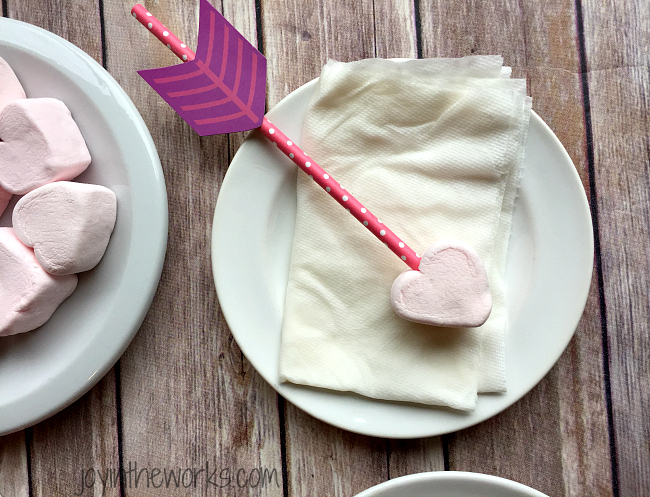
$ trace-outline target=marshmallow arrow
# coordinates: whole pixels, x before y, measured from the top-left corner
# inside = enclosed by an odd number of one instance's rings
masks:
[[[262,115],[266,85],[266,62],[263,56],[206,0],[201,0],[199,16],[199,36],[197,54],[193,52],[141,5],[137,4],[132,10],[132,15],[186,64],[138,72],[179,114],[200,135],[227,133],[257,128],[302,170],[351,214],[413,270],[419,271],[420,257],[411,248],[338,183],[311,158]],[[466,326],[466,320],[455,322],[446,318],[443,322],[431,322],[443,326]],[[403,318],[409,319],[410,313],[402,313]]]

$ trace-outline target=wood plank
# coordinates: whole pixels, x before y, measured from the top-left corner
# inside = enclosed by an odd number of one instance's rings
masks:
[[[648,278],[650,251],[648,243],[650,210],[648,194],[650,183],[647,173],[650,158],[648,148],[650,133],[648,127],[650,85],[647,54],[650,43],[650,15],[646,2],[630,0],[617,3],[613,10],[599,2],[583,1],[585,47],[594,144],[593,148],[605,300],[613,419],[616,446],[619,495],[644,495],[650,487],[650,347],[648,296],[650,285]]]
[[[29,480],[25,436],[25,430],[16,433],[0,437],[0,495],[22,497],[28,497],[29,493]]]
[[[375,52],[374,56],[382,58],[417,58],[417,41],[415,19],[415,8],[413,0],[374,0],[373,5]]]
[[[79,47],[101,64],[102,60],[101,31],[98,0],[85,1],[77,0],[49,0],[45,3],[32,0],[21,1],[17,0],[7,0],[7,17],[27,22],[43,28],[64,38]]]
[[[279,419],[276,394],[262,381],[243,358],[219,310],[210,268],[210,235],[217,190],[228,165],[228,138],[224,136],[200,138],[136,74],[135,70],[179,63],[158,41],[128,15],[131,2],[113,0],[104,2],[109,71],[117,78],[140,110],[151,132],[163,165],[169,200],[169,241],[162,279],[151,309],[138,335],[123,357],[121,364],[121,388],[124,468],[136,463],[141,470],[208,467],[209,471],[199,474],[194,481],[202,494],[215,494],[207,474],[217,469],[216,484],[226,484],[220,478],[222,469],[229,472],[233,488],[238,469],[263,468],[277,473],[273,485],[249,490],[256,495],[282,495]],[[198,2],[161,2],[146,4],[170,29],[193,47],[197,36]],[[255,26],[253,1],[223,2],[232,22],[254,41],[250,28]],[[148,488],[140,480],[138,488],[126,485],[125,495],[179,495],[172,480],[170,487]],[[131,50],[132,46],[143,47],[136,54]]]
[[[415,10],[413,2],[390,0],[390,1],[374,1],[374,15],[375,43],[376,56],[383,58],[405,57],[412,58],[417,57],[417,41],[415,21]],[[444,458],[441,436],[423,439],[413,440],[390,440],[388,446],[388,463],[389,479],[409,474],[430,471],[444,470]],[[394,26],[402,27],[399,31]]]
[[[297,0],[262,1],[262,20],[265,54],[268,60],[267,97],[269,109],[291,91],[318,76],[321,67],[330,58],[346,61],[373,56],[375,52],[373,31],[372,4],[367,0],[360,2],[305,2]],[[289,495],[299,496],[334,495],[353,495],[388,478],[385,445],[373,439],[345,433],[313,418],[286,401],[285,406],[286,460]]]
[[[449,468],[453,470],[468,471],[490,474],[510,479],[530,486],[552,497],[563,495],[561,448],[559,438],[560,429],[558,392],[555,386],[557,375],[555,368],[524,398],[499,415],[473,427],[449,436]]]
[[[64,411],[32,428],[30,440],[32,495],[71,495],[80,490],[81,472],[84,468],[96,477],[94,470],[101,472],[118,467],[117,418],[115,396],[115,375],[112,369],[90,392]],[[33,0],[18,1],[7,0],[8,16],[42,27],[74,43],[102,64],[100,12],[98,1],[60,0],[45,3]],[[27,489],[28,481],[17,479],[15,489]],[[118,495],[119,489],[107,487],[103,495]],[[4,495],[15,495],[9,491]],[[22,457],[26,450],[20,450]],[[71,12],[75,15],[64,15]],[[89,476],[88,483],[93,481]],[[20,467],[28,467],[21,463]]]
[[[600,319],[597,287],[594,279],[587,307],[573,341],[556,366],[539,385],[519,402],[496,418],[449,437],[449,467],[499,475],[524,483],[551,495],[583,495],[592,493],[595,487],[602,491],[599,495],[611,495],[611,467],[603,374]],[[582,104],[579,55],[576,41],[574,4],[570,1],[560,0],[539,4],[503,0],[489,3],[456,3],[424,1],[420,4],[424,56],[460,56],[474,54],[502,54],[516,77],[527,77],[534,108],[556,133],[574,161],[585,187],[589,191],[585,141],[586,137]]]
[[[429,437],[429,438],[409,440],[389,440],[389,475],[390,479],[416,473],[432,471],[441,471],[445,470],[442,437]]]
[[[347,2],[322,1],[306,2],[287,0],[285,1],[262,1],[262,23],[264,30],[264,49],[269,61],[268,98],[270,108],[289,92],[319,75],[320,67],[331,58],[342,61],[348,61],[377,56],[386,57],[413,57],[417,54],[413,3],[399,0]],[[314,419],[287,402],[285,410],[285,420],[289,495],[351,495],[389,478],[388,459],[394,464],[396,477],[408,470],[417,472],[444,466],[440,439],[410,444],[395,443],[388,448],[384,440],[346,433]]]
[[[295,0],[262,0],[261,5],[265,55],[268,61],[267,76],[267,98],[270,109],[285,96],[299,86],[318,76],[323,65],[331,58],[345,62],[375,56],[375,47],[373,9],[371,0],[356,1],[352,0],[340,1],[327,0],[306,2]]]
[[[419,6],[423,57],[458,57],[474,54],[499,54],[504,56],[505,64],[514,67],[526,67],[526,56],[524,48],[524,25],[522,16],[517,3],[513,0],[497,0],[493,2],[446,2],[442,0],[421,0]]]
[[[388,0],[388,1],[374,1],[374,11],[375,49],[377,57],[386,58],[406,57],[411,58],[417,58],[417,40],[415,20],[415,7],[412,1]],[[441,436],[429,438],[412,440],[390,440],[388,444],[388,475],[390,479],[414,473],[444,470],[444,456]],[[398,31],[395,26],[401,27]]]
[[[287,442],[288,494],[294,496],[352,496],[370,487],[388,479],[388,472],[386,456],[386,440],[354,434],[338,429],[319,421],[286,401],[285,417]]]
[[[91,391],[68,408],[35,426],[30,446],[31,460],[32,495],[47,497],[53,495],[91,495],[120,496],[119,483],[111,477],[118,473],[119,466],[115,376],[113,368]]]
[[[565,495],[578,497],[588,494],[602,496],[614,496],[609,448],[610,441],[607,426],[607,408],[605,400],[605,381],[603,370],[601,328],[597,276],[594,271],[591,289],[584,314],[572,341],[554,369],[556,376],[559,396],[560,426],[562,437],[562,472],[565,491]]]
[[[572,340],[554,368],[558,398],[564,495],[577,497],[590,493],[601,496],[613,495],[610,450],[603,361],[601,317],[599,304],[597,270],[595,266],[590,291],[584,313]],[[561,70],[549,69],[551,59],[540,62],[540,67],[527,68],[534,108],[557,135],[573,160],[587,193],[590,198],[588,162],[586,157],[584,111],[581,105],[580,84],[581,75],[571,69],[567,54],[556,46],[546,53],[546,57],[551,57],[549,53],[555,51],[557,55],[554,60],[562,61]],[[557,35],[567,37],[568,25]],[[555,25],[553,32],[557,30],[557,20],[553,19]],[[558,98],[548,98],[554,95]]]

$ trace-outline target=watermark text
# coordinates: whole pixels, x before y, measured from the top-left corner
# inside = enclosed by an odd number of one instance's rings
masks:
[[[137,462],[130,461],[122,468],[107,468],[103,469],[89,468],[81,469],[80,478],[75,495],[80,497],[88,489],[87,495],[93,494],[95,486],[101,486],[102,496],[106,488],[174,488],[178,489],[183,488],[211,487],[220,488],[249,488],[280,487],[278,470],[260,467],[247,468],[213,467],[206,460],[205,465],[197,467],[176,467],[172,468],[146,467],[140,467]]]

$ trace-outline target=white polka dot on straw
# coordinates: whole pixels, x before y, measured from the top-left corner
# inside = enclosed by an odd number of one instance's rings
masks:
[[[415,252],[407,246],[391,231],[386,227],[382,226],[380,221],[356,199],[351,195],[314,161],[308,158],[306,154],[295,144],[284,135],[276,126],[271,124],[267,119],[263,119],[261,130],[264,135],[270,140],[277,143],[277,147],[289,158],[308,174],[309,178],[313,180],[326,192],[346,208],[346,212],[350,213],[368,229],[373,234],[411,268],[417,270],[421,260],[415,258]]]
[[[276,127],[271,124],[267,119],[263,118],[260,128],[263,134],[280,150],[305,172],[314,172],[308,176],[340,203],[344,205],[347,211],[366,226],[369,231],[383,242],[411,268],[415,270],[419,268],[420,259],[414,251],[400,240],[395,234],[386,227],[381,229],[381,222],[373,215],[351,195],[342,195],[346,191],[314,161],[306,162],[308,156]],[[142,5],[138,4],[133,7],[132,12],[137,20],[146,27],[164,44],[171,47],[172,52],[185,61],[193,60],[196,56],[187,46],[179,40],[149,12]]]

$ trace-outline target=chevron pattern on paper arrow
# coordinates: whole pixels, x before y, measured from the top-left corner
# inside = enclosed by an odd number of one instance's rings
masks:
[[[146,82],[201,136],[249,130],[260,126],[264,117],[266,86],[266,59],[206,0],[200,1],[198,46],[195,59],[184,64],[161,68],[137,71]]]

